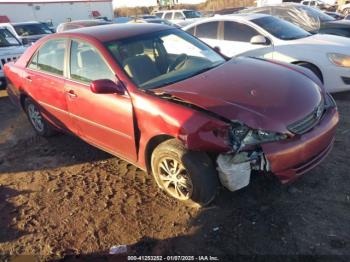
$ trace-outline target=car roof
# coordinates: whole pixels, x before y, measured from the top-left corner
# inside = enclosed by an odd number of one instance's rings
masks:
[[[105,42],[122,39],[150,33],[171,29],[175,28],[165,25],[161,24],[143,23],[136,24],[128,23],[123,24],[116,24],[104,25],[92,27],[87,27],[76,29],[70,30],[66,32],[58,33],[55,35],[83,36],[96,39],[101,42]]]
[[[256,13],[244,13],[240,14],[240,13],[238,14],[234,14],[222,15],[222,17],[227,17],[239,19],[243,20],[247,20],[248,21],[264,17],[269,16],[271,15]],[[216,17],[215,15],[214,17]]]

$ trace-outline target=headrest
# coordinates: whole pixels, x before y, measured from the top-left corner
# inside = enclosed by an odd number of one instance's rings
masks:
[[[94,64],[100,61],[100,60],[97,53],[90,49],[91,50],[88,50],[82,51],[77,54],[77,60],[78,66],[79,68],[83,68],[85,66],[89,64]]]
[[[128,57],[137,56],[135,55],[143,54],[144,52],[144,47],[141,42],[134,42],[136,43],[128,44],[126,45],[121,47],[121,53],[123,54],[127,54]]]

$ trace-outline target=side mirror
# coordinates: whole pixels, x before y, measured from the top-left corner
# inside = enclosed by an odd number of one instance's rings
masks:
[[[112,81],[108,79],[104,79],[100,80],[96,80],[92,82],[91,81],[90,88],[93,93],[100,94],[117,94],[121,95],[125,94],[125,89],[123,85],[120,81],[116,82]]]
[[[258,45],[269,45],[270,43],[270,42],[265,36],[259,35],[255,35],[257,36],[252,37],[250,41],[251,44]]]
[[[221,50],[220,47],[216,46],[213,48],[214,51],[221,54]]]

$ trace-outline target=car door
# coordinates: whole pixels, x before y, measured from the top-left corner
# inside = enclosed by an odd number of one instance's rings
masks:
[[[219,34],[218,35],[219,30],[219,26],[220,22],[218,21],[210,21],[212,22],[208,22],[202,23],[200,24],[195,27],[195,33],[194,31],[195,36],[199,38],[206,43],[212,47],[214,47],[219,46],[221,41],[218,40]]]
[[[68,78],[65,84],[69,112],[76,126],[79,136],[91,143],[107,151],[120,156],[132,162],[136,161],[136,149],[134,133],[133,110],[131,100],[126,91],[125,95],[109,94],[97,94],[92,92],[90,88],[90,83],[95,80],[108,79],[114,81],[118,81],[114,73],[99,51],[91,44],[77,40],[71,40]]]
[[[259,57],[272,58],[273,48],[271,44],[262,45],[252,44],[250,42],[253,36],[262,35],[257,30],[250,26],[242,23],[231,21],[225,21],[223,24],[223,38],[220,42],[220,48],[222,53],[230,57],[238,55],[250,55]]]
[[[23,76],[25,88],[29,94],[42,108],[42,112],[47,119],[59,127],[71,130],[72,123],[68,113],[65,91],[64,66],[66,54],[67,39],[52,39],[43,44],[36,52],[28,64]]]

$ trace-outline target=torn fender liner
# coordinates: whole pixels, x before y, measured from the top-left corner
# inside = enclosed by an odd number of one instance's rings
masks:
[[[234,155],[229,155],[220,154],[217,159],[217,163],[218,165],[217,169],[219,173],[219,178],[221,182],[225,187],[231,191],[235,191],[240,189],[248,185],[250,181],[251,169],[251,163],[247,153],[246,152]]]

